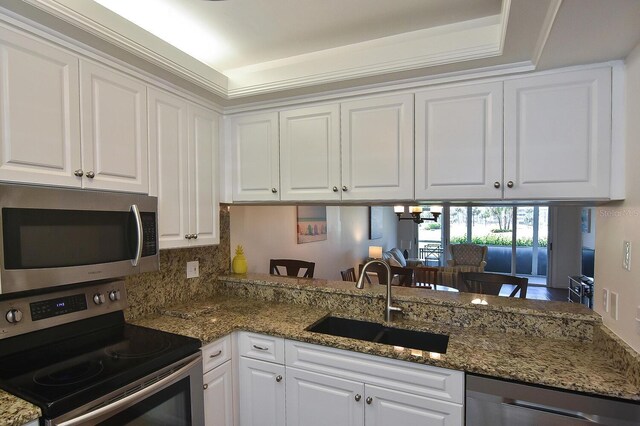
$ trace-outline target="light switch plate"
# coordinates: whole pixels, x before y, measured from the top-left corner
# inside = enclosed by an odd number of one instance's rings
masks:
[[[631,242],[629,241],[623,241],[623,268],[629,271],[630,271],[631,253]]]
[[[614,292],[610,292],[610,315],[614,320],[618,320],[618,299],[619,301],[618,293]]]
[[[602,300],[603,304],[604,312],[609,312],[609,289],[605,288],[603,288],[602,291]]]
[[[199,262],[197,261],[189,261],[191,262],[187,262],[187,278],[194,278],[199,277]]]

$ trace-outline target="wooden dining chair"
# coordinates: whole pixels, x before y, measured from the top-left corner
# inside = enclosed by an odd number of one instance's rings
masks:
[[[434,267],[425,267],[419,266],[413,268],[414,274],[413,287],[418,287],[436,289],[436,285],[438,281],[438,275],[439,269]]]
[[[356,274],[355,272],[355,268],[352,267],[340,272],[343,281],[349,281],[356,282],[357,280]]]
[[[413,268],[406,268],[391,266],[392,285],[411,286],[413,282]],[[385,266],[378,264],[373,264],[368,267],[367,271],[376,274],[379,282],[377,283],[387,285],[387,272]],[[364,264],[360,264],[359,268],[359,272],[361,275]],[[367,282],[371,283],[369,276],[365,275]],[[398,278],[397,283],[393,282],[396,275]]]
[[[515,286],[509,297],[514,297],[519,291],[519,297],[525,299],[527,294],[528,278],[519,277],[511,275],[493,273],[465,272],[461,274],[461,282],[458,288],[460,292],[469,292],[490,295],[499,295],[501,288],[503,284],[510,284]]]
[[[289,259],[270,259],[270,263],[269,270],[271,275],[283,275],[280,270],[283,269],[285,273],[284,275],[297,277],[299,274],[301,269],[305,269],[304,273],[301,277],[306,278],[313,278],[314,273],[315,263],[301,260]]]

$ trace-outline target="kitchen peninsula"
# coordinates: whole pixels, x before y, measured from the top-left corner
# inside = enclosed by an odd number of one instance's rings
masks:
[[[446,353],[438,354],[304,331],[306,327],[330,313],[338,316],[381,322],[384,308],[384,286],[368,285],[362,290],[356,289],[353,283],[251,274],[219,276],[211,297],[192,303],[163,309],[160,314],[135,319],[136,324],[200,339],[204,345],[239,330],[247,331],[388,358],[589,394],[640,402],[640,358],[601,324],[600,316],[580,305],[486,296],[488,305],[471,304],[474,295],[439,292],[426,289],[394,288],[393,301],[404,309],[403,317],[394,320],[394,326],[449,335],[449,344]],[[12,403],[2,403],[2,424],[19,424],[38,415],[31,407],[11,411]],[[10,418],[21,419],[14,423]]]

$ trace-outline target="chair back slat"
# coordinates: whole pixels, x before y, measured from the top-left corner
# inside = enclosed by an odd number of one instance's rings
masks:
[[[462,292],[469,292],[490,295],[499,295],[501,288],[503,284],[508,284],[516,286],[508,297],[514,297],[519,292],[519,298],[526,298],[528,283],[528,278],[519,277],[510,275],[491,273],[469,272],[463,272],[461,275],[462,281],[458,288]]]
[[[356,282],[357,280],[355,272],[355,268],[352,267],[340,272],[343,281],[351,281]]]
[[[289,259],[271,259],[269,268],[270,274],[277,275],[282,275],[281,267],[284,271],[284,275],[289,276],[299,276],[301,268],[305,270],[302,276],[304,278],[313,278],[314,273],[315,263],[301,260]]]
[[[439,269],[432,267],[425,267],[419,266],[413,268],[414,272],[414,279],[413,286],[416,287],[435,288],[437,282]]]

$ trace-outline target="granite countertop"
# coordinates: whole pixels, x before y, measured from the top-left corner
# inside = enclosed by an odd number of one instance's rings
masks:
[[[0,426],[19,426],[37,419],[41,416],[41,412],[40,408],[34,405],[12,395],[0,389]]]
[[[472,328],[405,320],[394,321],[394,326],[447,334],[451,337],[446,354],[437,354],[407,349],[399,349],[381,344],[308,332],[304,328],[331,312],[327,309],[288,303],[281,303],[231,296],[216,296],[213,300],[173,308],[161,315],[135,321],[140,325],[198,338],[205,345],[236,330],[243,330],[271,335],[375,355],[487,375],[604,396],[640,401],[640,387],[630,382],[613,363],[608,355],[593,347],[592,343],[494,332]],[[334,310],[331,314],[367,320],[372,318],[356,317]]]

